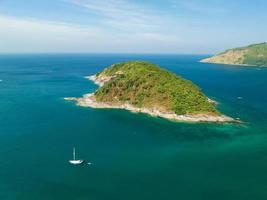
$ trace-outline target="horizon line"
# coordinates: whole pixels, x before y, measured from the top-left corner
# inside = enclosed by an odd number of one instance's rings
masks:
[[[81,54],[79,55],[86,54],[96,54],[117,55],[197,55],[213,55],[216,53],[171,53],[153,52],[149,53],[145,52],[113,52],[115,53],[111,52],[0,52],[0,55],[30,55],[34,54],[38,55],[46,55],[50,54],[50,55],[54,54],[59,54],[63,55],[64,54]]]

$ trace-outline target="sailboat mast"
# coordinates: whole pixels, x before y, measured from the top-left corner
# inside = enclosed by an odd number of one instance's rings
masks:
[[[75,148],[73,148],[73,158],[75,161]]]

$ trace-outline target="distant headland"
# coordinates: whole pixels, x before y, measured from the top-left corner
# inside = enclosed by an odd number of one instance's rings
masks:
[[[244,47],[231,49],[226,51],[222,53],[220,53],[212,57],[201,60],[200,62],[211,63],[224,64],[235,65],[254,66],[258,66],[267,67],[267,43],[261,43],[259,44],[255,44]]]
[[[216,109],[216,103],[203,94],[199,87],[198,87],[190,81],[185,79],[155,65],[147,62],[139,61],[133,61],[129,62],[126,62],[114,64],[95,75],[87,77],[89,79],[93,81],[100,86],[98,90],[91,94],[86,94],[80,98],[70,97],[64,99],[69,100],[76,101],[79,106],[98,108],[110,108],[125,109],[134,112],[146,113],[150,115],[177,121],[196,122],[236,122],[233,118],[223,115]]]

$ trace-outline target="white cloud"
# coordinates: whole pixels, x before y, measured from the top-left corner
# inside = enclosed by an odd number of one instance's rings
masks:
[[[100,34],[100,30],[93,27],[81,27],[70,24],[61,23],[57,22],[43,21],[31,19],[20,19],[12,17],[0,16],[0,35],[1,39],[0,46],[0,51],[39,51],[69,51],[74,48],[80,45],[82,41],[88,45],[96,45],[98,41],[103,39]]]
[[[162,27],[162,25],[167,23],[172,19],[162,13],[156,12],[136,4],[123,0],[65,0],[68,2],[86,9],[98,15],[100,23],[114,28],[119,30],[135,32],[156,31]]]
[[[0,52],[114,52],[160,52],[161,48],[155,49],[154,46],[156,45],[160,46],[173,45],[180,41],[176,38],[178,37],[152,32],[144,32],[128,34],[120,33],[115,35],[110,33],[109,30],[97,27],[83,26],[58,22],[44,21],[33,19],[20,19],[12,17],[0,16],[0,35],[1,39],[0,44]]]
[[[211,0],[204,3],[203,2],[202,0],[189,0],[191,1],[185,0],[178,0],[180,1],[175,0],[171,0],[171,3],[174,8],[177,8],[185,11],[194,12],[197,14],[206,14],[204,15],[214,14],[218,15],[219,14],[226,14],[227,12],[226,8],[218,3],[218,1]]]

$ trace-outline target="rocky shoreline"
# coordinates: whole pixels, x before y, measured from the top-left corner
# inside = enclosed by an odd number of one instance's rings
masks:
[[[193,115],[178,115],[174,113],[168,112],[164,112],[160,111],[155,108],[151,109],[152,108],[139,108],[134,106],[127,103],[116,104],[112,103],[97,102],[94,97],[94,93],[90,93],[92,94],[86,94],[82,96],[84,97],[78,98],[73,97],[63,98],[66,100],[70,101],[74,101],[76,102],[78,106],[95,108],[100,109],[122,109],[137,113],[145,113],[155,117],[159,117],[167,119],[176,121],[189,122],[203,122],[224,123],[228,122],[231,123],[240,123],[240,121],[224,115],[219,115],[219,116],[203,114]],[[98,76],[95,75],[91,76],[85,77],[101,87],[102,86],[113,77],[103,76]],[[212,100],[209,101],[213,101],[215,104],[216,102]]]
[[[213,61],[209,58],[207,58],[202,60],[201,60],[198,62],[203,63],[215,64],[226,65],[240,66],[249,67],[260,67],[256,65],[242,64],[231,63],[225,62]]]

